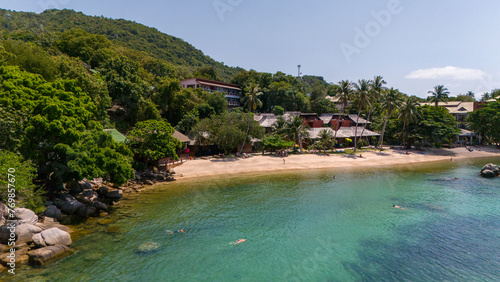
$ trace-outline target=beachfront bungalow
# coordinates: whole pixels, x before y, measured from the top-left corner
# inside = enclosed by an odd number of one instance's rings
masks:
[[[372,137],[381,135],[368,129],[363,130],[364,126],[372,123],[371,122],[356,115],[352,115],[348,114],[344,115],[340,114],[324,114],[320,116],[314,113],[286,112],[283,116],[286,120],[295,115],[299,115],[304,120],[304,124],[309,125],[309,142],[311,143],[318,138],[320,132],[324,129],[331,131],[334,136],[336,128],[337,132],[336,136],[338,143],[347,146],[349,145],[346,139],[350,138],[353,142],[355,138],[360,139],[367,139],[368,143],[372,143]],[[254,118],[262,127],[266,128],[266,133],[271,133],[273,124],[277,121],[278,116],[271,113],[264,113],[262,114],[255,114]]]
[[[170,157],[160,159],[157,161],[158,167],[161,170],[166,170],[166,168],[170,165],[174,165],[188,160],[192,158],[191,150],[192,150],[189,146],[192,141],[189,137],[176,130],[175,130],[171,137],[173,137],[177,139],[181,142],[181,148],[176,149],[176,153],[179,157],[179,161],[174,161],[169,158]]]
[[[224,93],[227,103],[228,108],[240,107],[240,100],[242,97],[242,90],[237,85],[223,82],[217,81],[201,78],[194,78],[181,81],[181,86],[184,88],[188,88],[201,89],[205,91],[213,93],[216,92],[220,92]]]

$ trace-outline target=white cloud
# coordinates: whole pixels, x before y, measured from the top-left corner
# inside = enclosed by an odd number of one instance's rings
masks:
[[[404,78],[413,79],[441,79],[464,80],[479,80],[485,78],[487,74],[481,70],[475,69],[471,69],[449,66],[441,68],[435,68],[421,69],[413,71]]]

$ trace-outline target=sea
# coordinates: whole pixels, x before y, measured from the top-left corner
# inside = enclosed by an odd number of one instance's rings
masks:
[[[361,168],[256,174],[208,178],[172,183],[124,200],[107,221],[96,219],[75,227],[73,254],[44,268],[24,267],[14,276],[2,276],[3,279],[25,281],[500,281],[500,178],[486,179],[479,176],[480,167],[489,162],[500,164],[499,158],[365,169]],[[238,239],[245,239],[242,243],[234,244]],[[185,232],[171,233],[182,228]]]

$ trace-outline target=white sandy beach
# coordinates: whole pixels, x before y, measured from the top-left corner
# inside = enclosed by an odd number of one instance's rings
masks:
[[[207,160],[203,159],[190,160],[174,168],[177,175],[176,180],[184,180],[201,177],[225,175],[260,173],[285,171],[338,168],[348,169],[351,168],[359,168],[378,167],[400,165],[420,164],[428,162],[459,160],[475,158],[500,157],[500,150],[489,147],[476,147],[471,153],[464,147],[449,149],[428,149],[422,152],[414,151],[410,150],[408,156],[404,150],[392,150],[388,149],[381,152],[377,151],[368,151],[358,152],[356,156],[345,154],[330,154],[329,156],[312,154],[290,155],[284,158],[267,155],[259,155],[246,159],[242,158],[214,159]],[[361,159],[358,154],[363,154]]]

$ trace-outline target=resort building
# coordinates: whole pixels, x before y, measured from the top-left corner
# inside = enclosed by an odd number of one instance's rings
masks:
[[[457,122],[461,123],[465,122],[469,114],[470,113],[480,108],[484,103],[482,102],[470,102],[454,101],[451,101],[447,102],[439,102],[438,105],[439,106],[445,107],[455,118]],[[422,103],[420,104],[421,106],[428,105],[433,106],[436,104],[432,103]]]
[[[240,107],[240,100],[242,97],[242,90],[238,86],[238,85],[216,81],[202,78],[194,78],[181,81],[181,86],[184,88],[192,88],[196,89],[200,88],[204,91],[210,92],[212,93],[216,92],[220,92],[224,93],[229,108]]]
[[[318,138],[320,132],[325,129],[335,135],[340,144],[348,145],[347,138],[351,139],[353,142],[356,137],[358,140],[362,138],[367,139],[370,144],[372,139],[370,138],[381,135],[364,127],[372,123],[371,122],[356,115],[344,114],[324,114],[320,116],[315,113],[286,112],[283,116],[285,121],[298,114],[303,120],[305,125],[308,125],[309,139],[313,140]],[[266,128],[266,132],[269,133],[272,131],[272,127],[276,122],[279,117],[271,113],[265,113],[261,114],[255,114],[254,118],[262,127]]]

